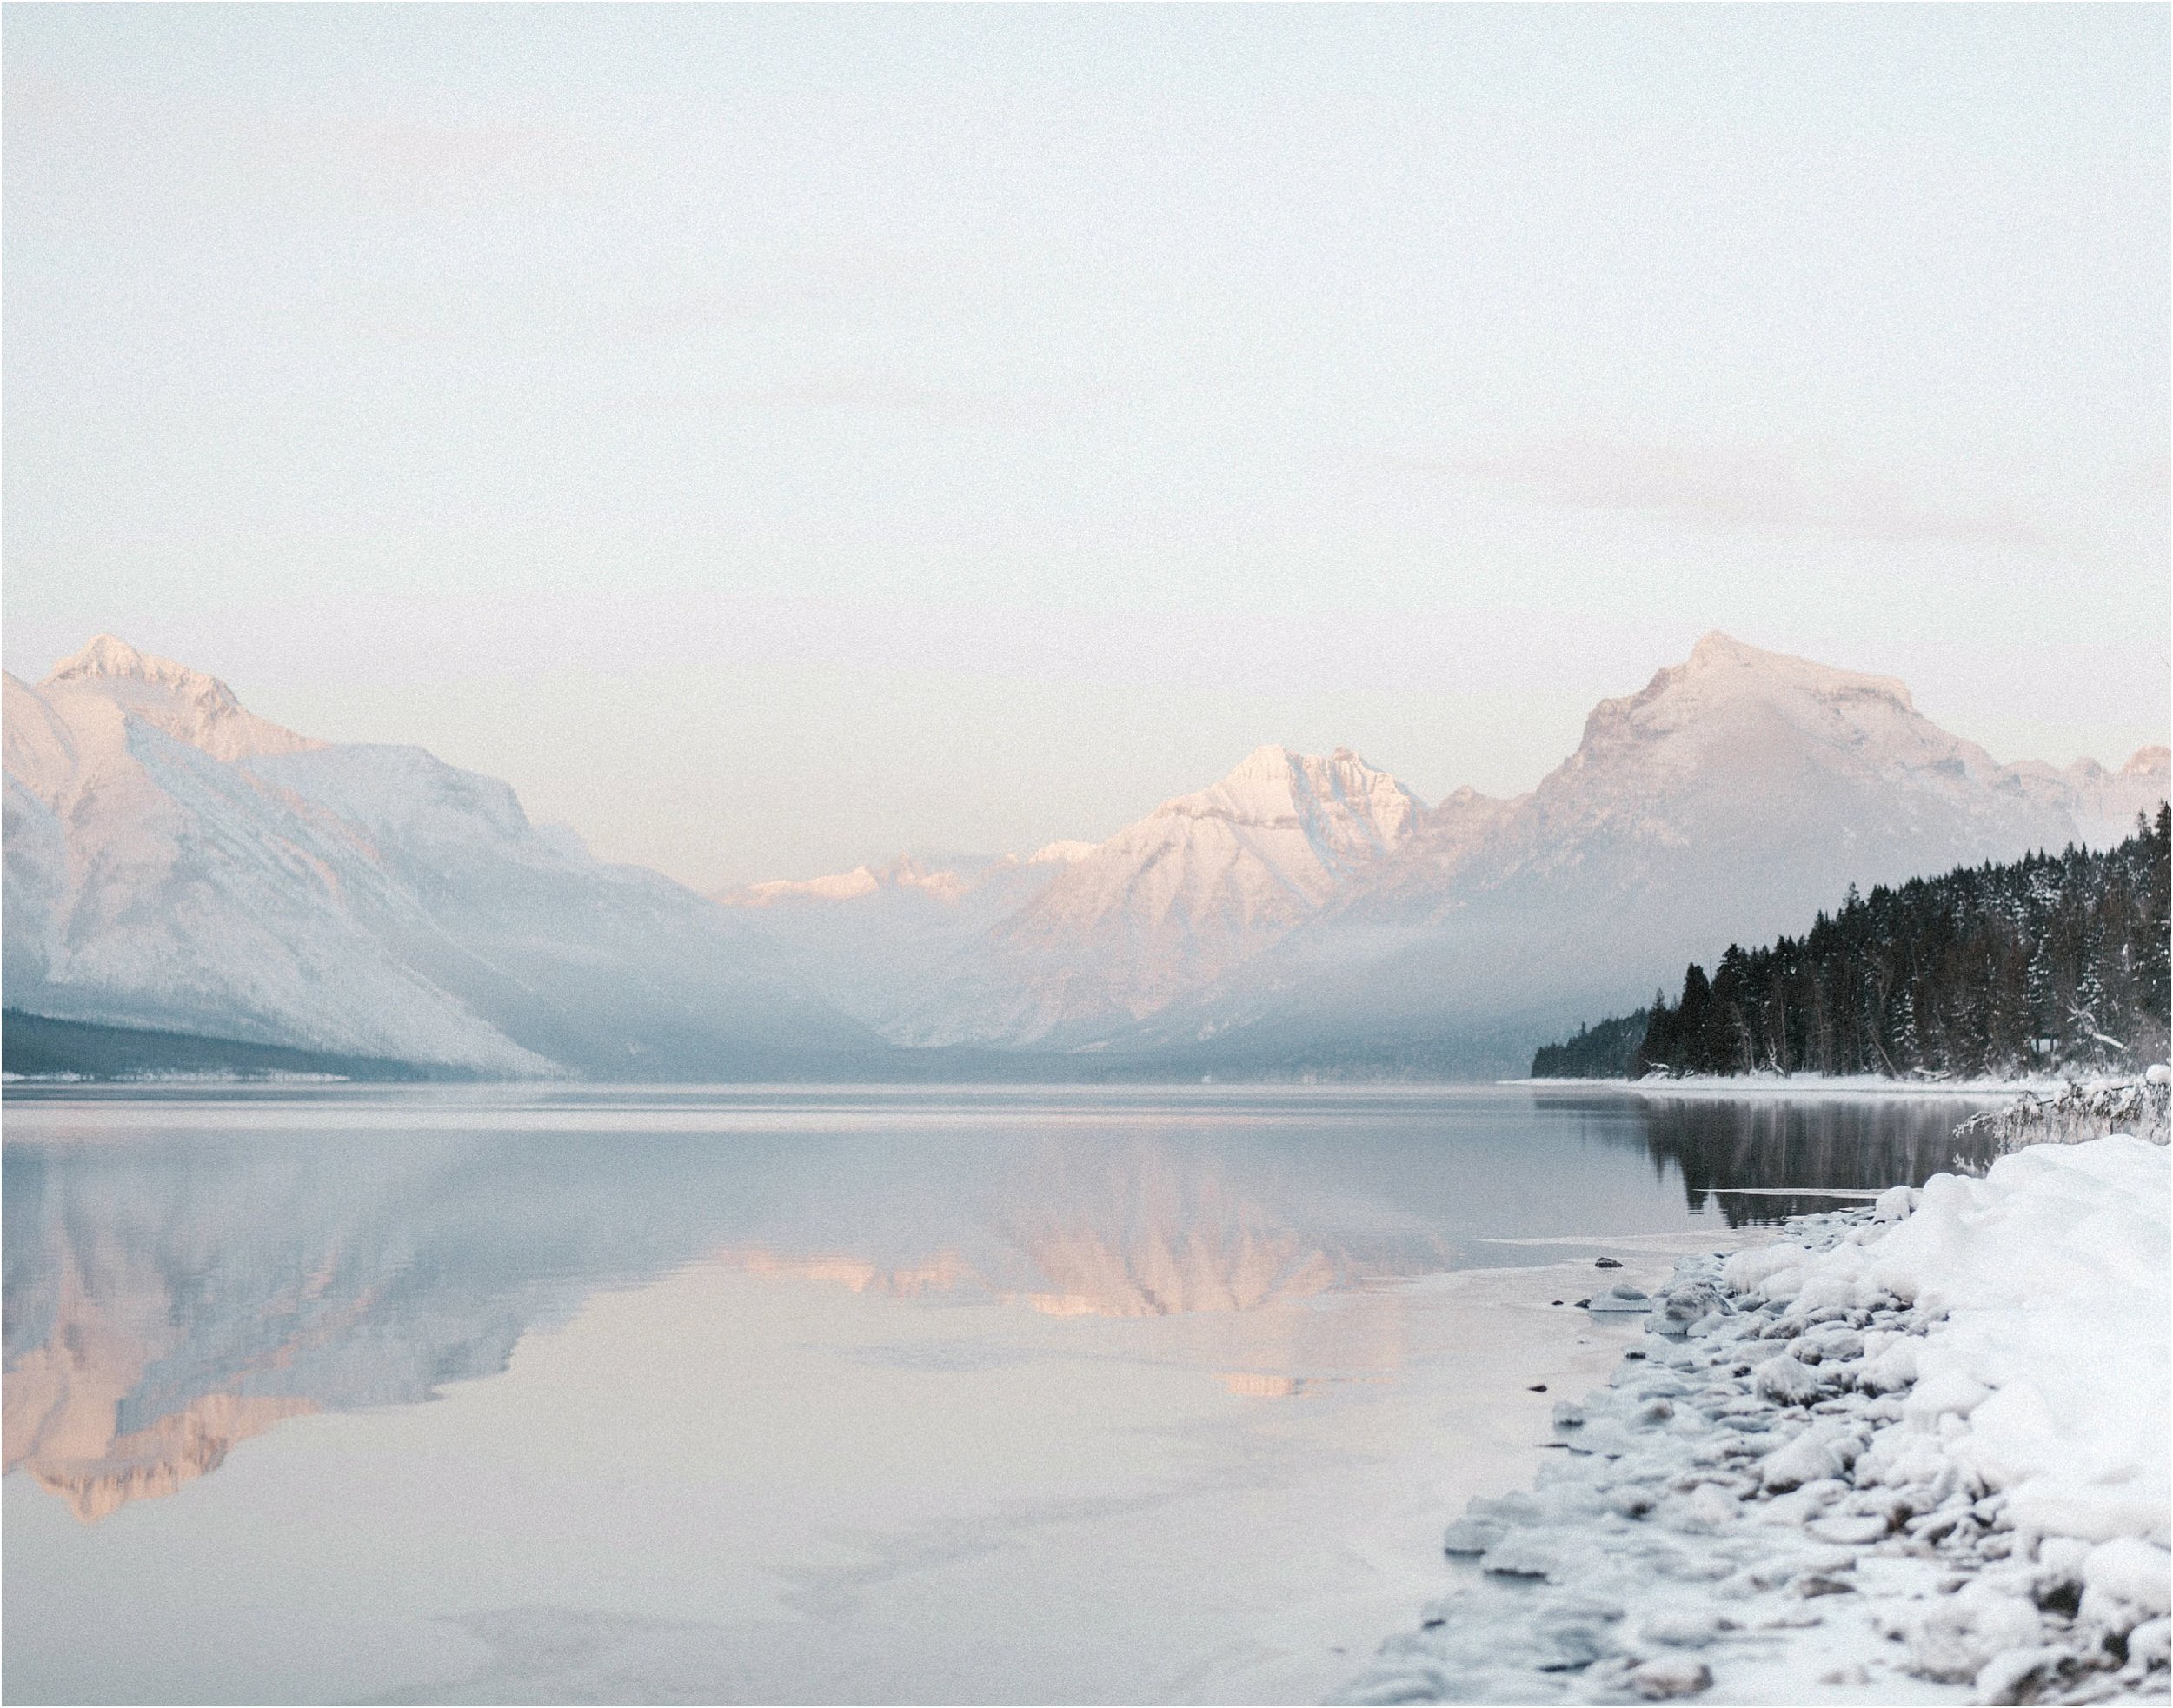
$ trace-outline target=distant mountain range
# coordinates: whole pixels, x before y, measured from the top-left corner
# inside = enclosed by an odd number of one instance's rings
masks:
[[[932,874],[904,860],[877,881],[861,871],[792,887],[768,884],[718,898],[728,905],[764,907],[779,940],[809,947],[842,927],[859,950],[838,967],[839,989],[866,993],[864,1014],[897,1043],[1072,1046],[1097,1040],[1226,975],[1283,938],[1393,850],[1425,811],[1409,789],[1344,749],[1324,760],[1262,746],[1216,786],[1170,801],[1101,844],[1055,843],[1028,859]],[[865,976],[884,932],[910,938],[914,954],[894,959],[903,980]]]
[[[1322,759],[1264,746],[1215,786],[1169,801],[1102,843],[1054,842],[1028,856],[914,860],[701,898],[652,872],[593,861],[570,834],[532,827],[507,786],[442,764],[418,748],[322,744],[252,716],[214,679],[102,636],[34,688],[7,678],[5,967],[9,1007],[67,1022],[176,1032],[493,1074],[727,1079],[877,1073],[1097,1077],[1320,1073],[1479,1075],[1517,1071],[1570,1019],[1630,1006],[1728,943],[1770,939],[1847,890],[2074,841],[2109,846],[2168,795],[2168,750],[2147,747],[2115,773],[2093,763],[2004,765],[1917,714],[1903,684],[1761,651],[1715,634],[1635,695],[1599,704],[1576,752],[1527,795],[1500,801],[1463,788],[1432,807],[1346,749]]]
[[[1527,795],[1499,801],[1463,788],[1429,810],[1392,777],[1344,751],[1326,761],[1262,748],[1215,788],[1173,801],[1093,849],[1038,868],[1002,867],[993,921],[974,906],[982,874],[920,873],[920,894],[954,875],[960,900],[925,907],[910,978],[861,1013],[894,1040],[1053,1047],[1206,1072],[1517,1073],[1565,1021],[1633,1003],[1733,940],[1765,940],[1860,887],[2044,847],[2117,842],[2168,794],[2168,749],[2146,747],[2117,773],[2094,763],[2004,765],[1917,713],[1903,684],[1762,651],[1715,633],[1634,695],[1599,704],[1576,752]],[[879,892],[821,896],[812,892],[769,913],[781,942],[827,932],[878,955],[887,918]],[[945,919],[957,925],[945,960],[932,954]],[[719,898],[747,907],[753,891]]]

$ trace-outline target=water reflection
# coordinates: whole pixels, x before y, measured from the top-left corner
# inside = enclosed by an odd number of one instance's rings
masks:
[[[1678,1232],[1712,1203],[1732,1226],[1789,1213],[1790,1200],[1734,1195],[1740,1187],[1880,1187],[1948,1166],[1957,1108],[1943,1103],[1739,1103],[1514,1093],[1206,1100],[912,1097],[772,1100],[706,1093],[686,1100],[568,1098],[541,1114],[475,1100],[144,1098],[101,1104],[11,1100],[5,1168],[5,1458],[90,1522],[206,1475],[241,1444],[293,1417],[427,1400],[449,1383],[502,1372],[523,1334],[562,1325],[598,1290],[641,1286],[691,1263],[908,1301],[997,1301],[1059,1319],[1188,1319],[1196,1363],[1238,1396],[1293,1399],[1400,1367],[1403,1324],[1392,1283],[1474,1263],[1531,1261],[1489,1240]],[[1333,1294],[1353,1300],[1337,1314],[1307,1308]]]
[[[1896,1184],[1917,1185],[1963,1162],[1978,1172],[1992,1159],[1993,1146],[1982,1137],[1957,1140],[1955,1126],[1984,1105],[1977,1101],[1937,1098],[1885,1100],[1870,1107],[1842,1099],[1724,1100],[1693,1096],[1645,1101],[1644,1142],[1658,1170],[1678,1173],[1688,1205],[1715,1204],[1731,1227],[1782,1220],[1791,1215],[1837,1207],[1837,1200],[1788,1188],[1822,1187],[1855,1193],[1877,1192]]]
[[[425,1399],[443,1383],[500,1371],[523,1332],[564,1319],[600,1281],[655,1272],[700,1250],[700,1225],[674,1205],[661,1175],[620,1177],[593,1166],[569,1178],[567,1161],[456,1140],[392,1146],[296,1141],[275,1133],[258,1142],[151,1141],[119,1149],[9,1144],[5,1170],[5,1455],[92,1520],[141,1497],[168,1493],[218,1465],[234,1445],[291,1416]]]
[[[1025,1306],[1047,1316],[1133,1318],[1253,1312],[1298,1303],[1367,1280],[1406,1278],[1453,1266],[1453,1253],[1441,1239],[1418,1233],[1326,1239],[1301,1231],[1292,1218],[1303,1214],[1303,1193],[1285,1193],[1286,1203],[1273,1206],[1224,1178],[1225,1159],[1195,1151],[1181,1159],[1144,1141],[1116,1147],[1042,1141],[1030,1162],[1008,1171],[969,1257],[955,1246],[907,1266],[887,1267],[853,1254],[792,1254],[767,1248],[718,1251],[712,1259],[750,1273],[824,1281],[898,1299],[970,1293]]]

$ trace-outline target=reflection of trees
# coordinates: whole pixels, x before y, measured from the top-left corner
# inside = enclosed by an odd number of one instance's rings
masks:
[[[1898,1184],[1920,1185],[1933,1173],[1952,1169],[1958,1155],[1974,1163],[1989,1162],[1993,1151],[1988,1141],[1957,1140],[1954,1128],[1977,1105],[1942,1099],[1748,1099],[1741,1100],[1641,1098],[1644,1143],[1658,1168],[1672,1165],[1680,1173],[1688,1203],[1696,1209],[1717,1189],[1718,1206],[1731,1226],[1776,1221],[1798,1213],[1834,1208],[1835,1200],[1814,1196],[1737,1196],[1727,1188],[1879,1190]]]

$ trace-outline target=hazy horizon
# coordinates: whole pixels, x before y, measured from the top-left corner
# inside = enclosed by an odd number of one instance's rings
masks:
[[[7,9],[6,664],[32,681],[101,629],[223,677],[259,714],[326,740],[408,741],[515,784],[532,815],[698,887],[838,870],[913,846],[1020,852],[1056,837],[1098,838],[1272,741],[1316,754],[1347,744],[1432,801],[1459,785],[1521,793],[1569,753],[1594,701],[1634,692],[1705,632],[1908,682],[1925,715],[2003,759],[2122,761],[2168,735],[2167,17],[2162,9]]]

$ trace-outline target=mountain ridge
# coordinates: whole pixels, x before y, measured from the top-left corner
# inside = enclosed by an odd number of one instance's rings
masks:
[[[1299,805],[1251,795],[1306,767],[1359,762],[1346,748],[1322,761],[1263,747],[1210,788],[1162,802],[1007,916],[948,939],[950,957],[903,1014],[874,1016],[894,1042],[1100,1050],[1210,1066],[1253,1044],[1252,1068],[1319,1047],[1399,1057],[1433,1049],[1443,1030],[1524,1037],[1603,992],[1623,1007],[1731,935],[1785,929],[1805,899],[2072,840],[2114,841],[2166,792],[2166,749],[2142,748],[2116,772],[2086,759],[2061,770],[2039,761],[2005,765],[1922,715],[1904,682],[1762,650],[1716,630],[1634,692],[1596,704],[1576,748],[1530,792],[1502,799],[1459,788],[1431,809],[1381,772],[1409,805],[1345,870],[1322,861],[1306,888],[1268,882],[1205,889],[1200,899],[1226,914],[1279,892],[1295,903],[1276,926],[1220,954],[1161,951],[1159,980],[1124,978],[1148,927],[1185,922],[1168,904],[1183,883],[1143,881],[1155,860],[1124,864],[1183,821],[1299,831]],[[1505,1065],[1529,1050],[1520,1040],[1495,1053]]]
[[[1559,1022],[1630,1005],[1727,940],[1764,940],[1842,891],[2076,841],[2113,840],[2167,794],[2168,750],[2145,746],[2122,765],[2003,763],[1921,714],[1904,682],[1761,650],[1716,631],[1637,690],[1596,704],[1576,748],[1529,792],[1505,798],[1459,788],[1433,806],[1346,747],[1317,756],[1266,743],[1206,788],[1169,798],[1102,841],[1050,841],[1027,855],[900,857],[812,880],[771,880],[703,899],[646,868],[597,863],[573,834],[532,825],[509,785],[444,764],[418,747],[327,744],[256,717],[217,679],[101,635],[34,687],[6,676],[6,961],[11,1005],[61,1020],[235,1037],[236,1041],[496,1074],[704,1075],[865,1070],[891,1050],[989,1052],[1084,1053],[1125,1073],[1427,1063],[1479,1073],[1522,1057]]]
[[[1578,748],[1529,794],[1504,804],[1443,855],[1421,834],[1376,874],[1222,987],[1193,994],[1128,1041],[1128,1047],[1226,1053],[1253,1048],[1412,1047],[1449,1031],[1496,1028],[1509,1016],[1532,1034],[1592,1011],[1600,994],[1619,1012],[1698,954],[1789,930],[1808,898],[1837,901],[1844,890],[2094,837],[2119,841],[2133,812],[2154,807],[2167,791],[2163,755],[2143,748],[2122,771],[2005,765],[1921,716],[1904,684],[1752,648],[1717,632],[1635,694],[1600,702]],[[1521,1041],[1495,1065],[1518,1067],[1530,1051]]]
[[[1267,743],[1207,788],[1170,799],[1062,868],[1017,913],[993,926],[966,960],[884,1030],[894,1041],[908,1045],[1076,1042],[1094,1028],[1142,1018],[1180,990],[1216,976],[1283,936],[1358,870],[1386,854],[1424,810],[1414,794],[1345,748],[1319,758]]]

